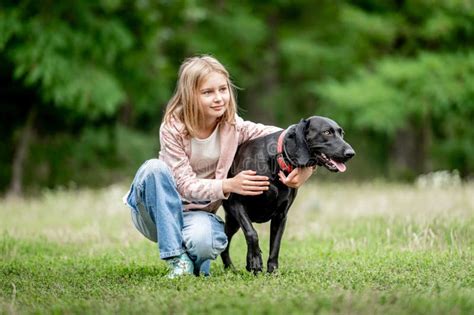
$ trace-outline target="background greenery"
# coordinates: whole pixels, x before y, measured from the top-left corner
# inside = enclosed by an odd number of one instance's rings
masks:
[[[85,314],[133,313],[378,314],[473,314],[474,310],[473,256],[474,234],[474,188],[468,180],[474,173],[474,0],[274,0],[256,1],[82,0],[70,1],[0,0],[0,194],[36,193],[32,198],[0,198],[0,314],[49,313]],[[184,58],[198,54],[212,54],[225,64],[239,88],[241,115],[251,120],[284,127],[310,115],[326,115],[338,121],[346,129],[346,137],[358,152],[345,174],[331,175],[319,170],[316,181],[301,188],[290,215],[282,245],[279,274],[254,276],[244,271],[246,246],[241,232],[236,235],[231,251],[238,272],[224,272],[220,259],[212,265],[213,278],[186,277],[168,282],[166,264],[160,260],[155,245],[147,241],[132,226],[129,213],[121,200],[138,165],[159,151],[158,129],[165,106],[174,89],[178,67]],[[268,254],[269,226],[257,226],[265,258]],[[385,180],[412,180],[417,184],[389,183]],[[325,178],[344,179],[344,183],[319,180]],[[452,172],[423,173],[444,169]]]
[[[156,155],[159,148],[157,132],[165,105],[173,91],[178,67],[185,57],[203,53],[214,55],[227,66],[236,84],[240,87],[239,100],[242,115],[248,119],[284,127],[310,115],[320,114],[332,117],[345,127],[347,137],[358,153],[344,177],[367,178],[413,179],[416,175],[439,169],[457,169],[464,179],[473,175],[474,165],[474,1],[470,0],[353,0],[185,1],[162,1],[89,0],[56,2],[27,0],[17,1],[0,0],[0,132],[2,143],[0,154],[0,191],[19,193],[25,189],[77,185],[104,185],[130,176],[143,160]]]

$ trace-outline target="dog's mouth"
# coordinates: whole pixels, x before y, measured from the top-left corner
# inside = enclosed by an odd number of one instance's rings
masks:
[[[325,167],[329,170],[333,172],[345,172],[347,168],[346,167],[346,166],[343,162],[337,161],[328,157],[323,153],[317,155],[319,164]]]

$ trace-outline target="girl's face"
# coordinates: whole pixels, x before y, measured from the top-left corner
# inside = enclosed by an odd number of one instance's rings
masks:
[[[224,114],[228,106],[230,98],[230,93],[227,80],[223,74],[216,72],[212,72],[205,78],[198,90],[200,103],[201,104],[205,120],[209,124],[213,123]]]

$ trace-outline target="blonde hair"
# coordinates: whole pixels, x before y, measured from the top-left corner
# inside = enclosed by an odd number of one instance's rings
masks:
[[[163,120],[166,123],[170,123],[172,118],[180,120],[185,126],[190,136],[195,136],[199,128],[203,127],[204,118],[202,109],[199,99],[199,88],[203,82],[210,73],[216,72],[224,75],[227,81],[230,97],[227,109],[219,121],[225,121],[231,123],[235,123],[235,115],[237,111],[237,105],[235,95],[235,87],[232,83],[228,72],[222,64],[215,58],[207,55],[188,58],[183,62],[179,70],[177,83],[175,92],[168,103]]]

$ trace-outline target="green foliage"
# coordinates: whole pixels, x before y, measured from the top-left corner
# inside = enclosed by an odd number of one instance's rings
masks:
[[[388,58],[379,62],[373,70],[362,69],[352,79],[345,82],[331,81],[316,87],[315,92],[326,100],[332,111],[340,111],[339,115],[345,125],[352,125],[358,129],[366,129],[393,134],[395,130],[404,126],[408,118],[415,117],[421,120],[425,115],[429,115],[438,120],[445,118],[453,111],[461,111],[463,115],[474,112],[474,104],[471,99],[474,94],[474,53],[465,54],[461,53],[436,55],[428,53],[423,53],[415,59]]]
[[[66,134],[60,134],[43,139],[37,139],[31,149],[31,154],[34,158],[34,163],[28,163],[25,180],[36,182],[39,187],[78,186],[89,186],[96,187],[108,182],[113,182],[125,178],[129,179],[130,173],[123,170],[124,164],[131,169],[136,169],[147,159],[156,157],[158,142],[156,137],[145,135],[118,125],[113,127],[85,128],[79,136],[73,136]]]
[[[327,104],[323,112],[336,114],[342,124],[357,130],[364,130],[384,134],[394,138],[396,132],[413,124],[420,129],[429,129],[429,137],[433,142],[429,150],[435,154],[437,166],[455,167],[463,171],[472,169],[474,155],[471,146],[467,145],[474,137],[471,126],[474,113],[474,53],[443,54],[421,53],[416,59],[388,58],[381,61],[371,70],[362,69],[350,80],[343,82],[332,81],[319,85],[315,90]]]
[[[8,49],[7,57],[15,64],[14,76],[18,79],[22,78],[27,86],[38,86],[45,101],[50,101],[59,106],[65,106],[86,116],[95,117],[101,114],[112,115],[126,98],[118,80],[114,77],[113,68],[118,56],[129,49],[132,44],[132,36],[118,19],[113,20],[105,19],[88,11],[82,6],[73,7],[63,6],[54,7],[48,14],[30,16],[28,10],[8,9],[3,13],[6,17],[3,28],[8,28],[12,23],[14,27],[8,35],[13,40],[11,44],[6,43],[8,38],[2,41]],[[68,11],[81,8],[83,15],[69,16]]]
[[[84,129],[98,128],[112,121],[148,134],[158,126],[165,106],[174,89],[178,66],[185,57],[198,54],[213,54],[227,66],[235,83],[241,88],[238,99],[245,118],[269,124],[288,126],[309,115],[324,114],[340,122],[345,128],[349,139],[380,153],[375,163],[371,151],[358,151],[357,160],[365,161],[366,176],[383,176],[397,168],[398,158],[390,159],[394,151],[402,151],[399,141],[402,133],[412,143],[422,134],[423,150],[408,153],[423,162],[421,166],[405,165],[413,175],[439,168],[459,168],[463,177],[472,176],[474,160],[470,142],[473,138],[471,124],[473,119],[472,91],[473,81],[472,68],[474,33],[474,2],[461,0],[381,1],[368,0],[320,1],[242,1],[238,3],[207,1],[153,1],[87,0],[59,3],[24,0],[19,2],[3,1],[0,5],[0,61],[3,67],[0,80],[6,80],[9,88],[35,92],[41,104],[26,103],[18,98],[7,99],[6,103],[23,107],[24,115],[34,106],[44,113],[61,108],[64,123],[62,127],[42,128],[36,138],[54,138],[56,133],[77,135]],[[16,115],[6,135],[10,147],[18,143],[17,133],[27,116]],[[11,155],[1,158],[0,164],[10,164]],[[129,171],[131,166],[123,165],[123,169]]]

